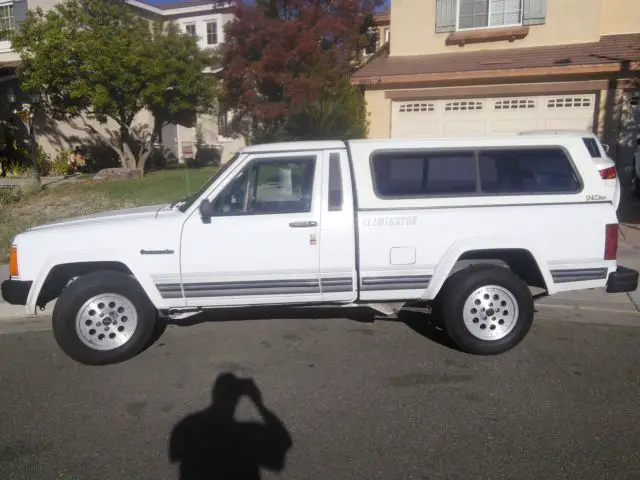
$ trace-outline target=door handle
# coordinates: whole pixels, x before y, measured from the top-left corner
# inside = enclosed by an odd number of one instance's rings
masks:
[[[314,221],[299,221],[295,222],[292,222],[288,225],[292,228],[303,228],[316,227],[318,222]]]

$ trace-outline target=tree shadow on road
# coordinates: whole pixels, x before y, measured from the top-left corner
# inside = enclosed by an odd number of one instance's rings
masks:
[[[243,379],[237,377],[232,373],[225,373],[218,376],[214,383],[212,393],[212,403],[208,408],[190,415],[179,422],[173,429],[169,444],[169,455],[170,463],[180,463],[180,480],[259,480],[261,467],[278,472],[284,470],[286,454],[293,444],[291,436],[282,421],[264,405],[260,390],[251,378]],[[235,410],[241,398],[245,395],[252,401],[262,418],[262,422],[239,422],[234,419]]]

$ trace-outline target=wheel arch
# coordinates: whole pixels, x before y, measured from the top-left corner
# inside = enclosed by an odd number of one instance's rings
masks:
[[[42,274],[37,277],[42,280],[34,283],[27,304],[30,312],[35,313],[38,308],[43,308],[51,301],[57,299],[70,282],[81,276],[99,271],[116,271],[130,276],[135,279],[146,293],[152,303],[157,305],[158,299],[150,288],[154,284],[151,280],[139,275],[128,263],[120,260],[84,260],[82,261],[73,261],[55,262],[42,269]]]
[[[51,301],[59,297],[59,296],[67,285],[76,278],[91,273],[99,271],[115,271],[129,275],[134,276],[130,268],[122,262],[116,261],[88,261],[86,262],[75,262],[58,264],[52,267],[48,272],[37,294],[36,306],[42,308]]]
[[[439,293],[447,279],[455,273],[471,265],[485,264],[499,266],[509,269],[521,278],[530,286],[540,288],[549,293],[554,293],[555,289],[548,267],[537,253],[536,249],[530,245],[513,242],[504,243],[495,245],[484,245],[452,246],[438,265],[434,274],[423,296],[423,300],[433,300]]]

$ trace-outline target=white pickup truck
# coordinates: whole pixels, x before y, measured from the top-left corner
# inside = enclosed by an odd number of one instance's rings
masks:
[[[617,265],[618,225],[616,211],[620,196],[615,166],[596,137],[585,132],[561,135],[545,134],[466,139],[321,141],[254,145],[244,148],[191,197],[172,204],[104,213],[41,226],[17,235],[13,242],[9,280],[2,284],[2,296],[10,303],[24,305],[31,314],[58,297],[53,313],[53,332],[60,347],[68,356],[87,365],[120,362],[141,352],[171,318],[176,320],[208,309],[266,305],[335,306],[369,305],[384,313],[394,312],[406,304],[431,304],[450,337],[461,350],[477,354],[499,354],[517,345],[529,331],[534,315],[533,286],[550,295],[571,290],[605,288],[607,292],[635,291],[639,272]]]

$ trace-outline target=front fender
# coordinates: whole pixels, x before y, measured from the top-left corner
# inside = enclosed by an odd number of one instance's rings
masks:
[[[433,276],[429,284],[422,297],[423,300],[432,300],[436,297],[453,268],[461,256],[468,252],[480,250],[490,250],[513,249],[526,250],[530,252],[537,264],[546,284],[549,294],[557,293],[553,282],[548,265],[546,261],[535,244],[526,238],[517,237],[495,238],[479,237],[477,238],[468,238],[457,241],[448,248],[437,265]]]
[[[62,252],[47,258],[47,259],[42,265],[34,279],[27,299],[26,308],[28,314],[37,314],[37,300],[50,273],[56,266],[76,263],[109,262],[120,263],[126,266],[130,270],[147,294],[151,302],[159,309],[164,308],[166,300],[162,298],[154,283],[153,279],[148,273],[137,267],[137,262],[131,258],[123,257],[122,252],[118,252],[108,249],[103,250],[75,250],[67,252]]]

